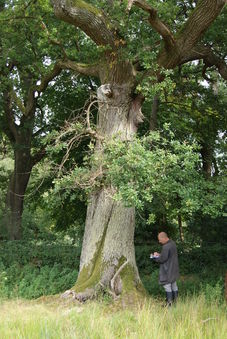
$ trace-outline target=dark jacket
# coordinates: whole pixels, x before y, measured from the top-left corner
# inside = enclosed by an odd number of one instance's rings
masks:
[[[178,257],[176,245],[174,241],[170,239],[167,243],[162,246],[162,250],[160,256],[156,259],[154,260],[159,263],[160,263],[159,280],[159,285],[163,285],[174,282],[178,279],[179,275],[179,270]]]

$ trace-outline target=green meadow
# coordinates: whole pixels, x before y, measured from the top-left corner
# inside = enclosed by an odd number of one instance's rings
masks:
[[[55,298],[42,298],[33,301],[17,300],[2,300],[0,306],[0,339],[36,339],[49,338],[47,339],[66,338],[101,339],[130,338],[143,339],[148,338],[161,339],[196,338],[225,339],[227,331],[227,308],[225,304],[220,304],[213,302],[208,304],[203,295],[195,297],[185,298],[177,303],[174,307],[170,308],[163,307],[161,302],[153,299],[149,299],[133,307],[124,307],[118,302],[114,304],[106,302],[90,302],[83,304],[75,303],[60,299]]]

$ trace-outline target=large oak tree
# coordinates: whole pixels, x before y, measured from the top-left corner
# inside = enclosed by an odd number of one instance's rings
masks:
[[[138,85],[145,79],[151,79],[150,86],[165,81],[165,70],[173,69],[190,61],[202,59],[208,67],[215,66],[222,78],[227,79],[227,68],[223,58],[214,51],[210,45],[202,43],[202,37],[222,11],[226,0],[205,0],[184,2],[180,1],[174,6],[171,1],[162,2],[137,0],[121,1],[104,1],[60,0],[51,0],[56,17],[83,31],[97,46],[100,52],[98,60],[90,64],[78,63],[68,59],[63,60],[60,66],[74,70],[86,76],[98,77],[102,85],[97,89],[97,97],[99,109],[97,130],[100,137],[109,138],[117,134],[122,140],[130,140],[137,131],[138,125],[142,120],[141,107],[145,98],[138,91]],[[139,291],[141,284],[135,260],[134,245],[135,210],[111,199],[111,187],[106,187],[91,195],[88,206],[85,230],[78,279],[71,292],[75,298],[84,300],[95,295],[97,288],[107,288],[111,286],[113,294],[118,294]],[[166,17],[168,25],[160,18],[159,12],[151,4],[155,2],[162,15],[166,11],[171,10]],[[142,54],[149,58],[150,52],[150,67],[147,67]],[[96,152],[101,152],[101,143],[97,139]]]

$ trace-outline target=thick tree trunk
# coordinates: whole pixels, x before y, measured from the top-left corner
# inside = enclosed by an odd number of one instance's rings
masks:
[[[136,265],[134,245],[135,209],[125,207],[122,202],[117,202],[112,199],[113,189],[106,187],[97,192],[91,196],[88,207],[82,251],[80,263],[80,270],[77,282],[73,289],[73,294],[76,299],[83,300],[94,297],[99,289],[104,290],[115,296],[120,294],[139,293],[143,290]],[[133,84],[130,65],[124,63],[123,68],[120,65],[113,75],[113,68],[109,74],[109,81],[101,86],[97,92],[99,104],[98,129],[98,133],[106,138],[110,138],[115,135],[124,140],[130,140],[137,129],[137,124],[141,121],[142,115],[140,111],[141,103],[140,97],[132,98]],[[97,142],[97,152],[102,151],[101,145]]]
[[[14,171],[11,177],[8,189],[6,200],[6,212],[4,220],[6,230],[8,239],[12,240],[16,240],[20,239],[22,235],[21,224],[23,209],[24,197],[30,176],[32,167],[32,163],[30,151],[31,151],[31,138],[25,131],[25,134],[19,134],[18,139],[14,147],[14,155],[15,159],[14,166]]]
[[[81,300],[95,296],[96,292],[100,289],[109,290],[116,296],[122,293],[134,292],[142,288],[135,260],[134,242],[135,212],[134,208],[125,208],[122,203],[117,202],[112,199],[110,189],[103,189],[92,196],[88,206],[86,223],[80,265],[80,270],[78,279],[74,289],[78,293],[77,298]],[[127,263],[120,273],[114,280],[114,276],[119,268],[126,262]]]

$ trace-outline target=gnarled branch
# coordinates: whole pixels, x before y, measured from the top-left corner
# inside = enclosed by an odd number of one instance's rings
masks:
[[[83,31],[98,45],[109,45],[114,48],[114,36],[113,32],[109,29],[104,16],[102,12],[95,7],[82,0],[52,0],[51,2],[53,6],[55,14],[58,18],[80,28]]]
[[[226,79],[225,70],[225,63],[220,59],[214,58],[214,54],[209,53],[204,51],[204,49],[198,48],[198,42],[201,37],[210,26],[220,13],[224,6],[227,0],[200,0],[192,13],[187,21],[181,29],[176,35],[176,42],[174,47],[169,50],[162,49],[159,55],[158,60],[158,64],[163,67],[169,69],[173,69],[177,66],[193,60],[202,59],[207,63],[217,66],[221,75]]]
[[[182,52],[182,54],[187,51],[194,47],[198,42],[200,38],[220,13],[226,3],[226,0],[200,0],[196,7],[183,27],[177,40],[178,44]]]
[[[52,81],[55,77],[61,73],[62,69],[62,68],[59,63],[59,61],[57,61],[54,65],[53,69],[49,71],[46,75],[41,78],[41,82],[40,85],[36,86],[35,90],[39,92],[40,93],[45,91],[50,81]]]
[[[224,59],[223,59],[215,54],[215,53],[210,46],[197,45],[187,53],[182,61],[182,63],[184,63],[190,61],[201,59],[203,60],[206,67],[206,68],[210,67],[215,66],[218,70],[223,79],[227,80],[227,65]]]
[[[169,28],[159,19],[158,15],[157,10],[149,5],[146,1],[142,0],[129,0],[128,3],[128,10],[132,9],[131,8],[133,4],[134,5],[142,9],[150,14],[149,21],[149,22],[154,29],[161,35],[165,43],[165,47],[168,49],[174,46],[175,44],[175,40],[173,35]]]
[[[42,77],[40,85],[37,86],[35,90],[37,90],[39,93],[44,92],[48,85],[50,81],[51,81],[57,76],[61,73],[62,69],[67,69],[72,70],[80,74],[82,74],[90,76],[98,76],[98,71],[99,69],[97,64],[89,65],[73,62],[75,61],[67,60],[58,60],[54,65],[53,69],[49,71],[46,75]]]
[[[26,109],[22,100],[18,97],[16,93],[13,89],[12,87],[11,92],[11,98],[12,100],[15,104],[20,110],[24,115],[26,110]]]
[[[68,59],[68,60],[59,61],[58,64],[58,66],[62,69],[67,69],[75,71],[77,73],[85,75],[90,76],[98,77],[99,73],[99,64],[88,64],[78,63],[74,61],[72,61]]]

